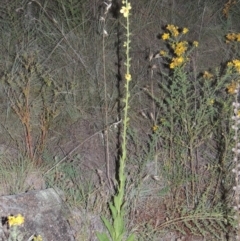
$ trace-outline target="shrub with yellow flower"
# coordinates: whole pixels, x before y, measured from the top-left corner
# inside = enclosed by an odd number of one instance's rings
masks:
[[[169,43],[168,44],[169,50],[168,54],[166,51],[161,51],[159,52],[160,56],[166,57],[169,63],[169,67],[170,69],[174,69],[183,65],[187,62],[189,58],[187,56],[193,47],[197,47],[199,42],[195,41],[193,42],[193,46],[189,45],[189,42],[185,41],[181,41],[181,37],[189,31],[188,28],[182,28],[182,30],[177,26],[170,24],[166,26],[166,32],[162,34],[161,38]],[[188,47],[190,46],[191,48]]]

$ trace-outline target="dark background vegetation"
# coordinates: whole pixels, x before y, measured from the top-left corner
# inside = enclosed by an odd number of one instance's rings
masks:
[[[1,2],[0,11],[0,118],[0,137],[2,166],[1,171],[2,180],[11,180],[10,184],[2,189],[2,194],[11,194],[36,188],[57,187],[66,192],[66,201],[74,211],[75,217],[72,222],[76,230],[79,223],[96,222],[87,216],[83,217],[82,210],[97,216],[108,211],[107,203],[114,192],[107,185],[105,129],[105,116],[107,112],[109,128],[109,163],[111,179],[115,177],[119,151],[119,138],[120,124],[116,126],[112,125],[120,120],[122,114],[123,81],[125,52],[123,45],[125,37],[124,20],[120,14],[121,2],[113,0],[110,12],[104,17],[106,4],[99,0],[80,0],[30,1],[10,0]],[[161,99],[160,81],[162,72],[168,69],[161,58],[155,58],[160,49],[167,49],[160,37],[167,23],[189,28],[188,41],[199,41],[199,47],[191,56],[188,72],[191,79],[195,79],[205,71],[215,72],[216,68],[222,68],[228,60],[239,57],[238,46],[226,45],[225,40],[226,33],[239,31],[240,8],[239,1],[230,3],[227,15],[222,12],[228,1],[210,0],[132,0],[131,23],[131,49],[130,54],[132,59],[131,74],[132,74],[128,142],[127,186],[126,193],[129,203],[128,228],[136,230],[139,240],[167,240],[171,236],[160,237],[173,231],[172,236],[179,237],[183,236],[188,240],[201,240],[201,234],[211,240],[232,240],[228,237],[233,233],[231,208],[231,156],[229,146],[213,133],[213,138],[198,150],[209,148],[201,158],[203,169],[197,171],[201,179],[205,176],[211,179],[197,183],[199,191],[193,205],[188,202],[184,183],[187,182],[181,171],[178,177],[168,168],[169,158],[163,150],[173,149],[173,146],[164,146],[160,136],[153,136],[152,127],[163,118],[161,109],[145,91],[152,86],[158,99]],[[86,230],[76,234],[79,240],[93,240],[94,227],[92,231]],[[219,159],[224,152],[226,164],[224,172],[219,171]],[[30,186],[24,182],[30,172],[38,173]],[[228,115],[224,124],[227,130],[229,124]],[[223,179],[227,182],[227,186],[218,184]],[[19,183],[12,179],[17,172]],[[103,27],[109,36],[103,37]],[[34,186],[36,180],[42,184],[38,187]],[[107,86],[105,98],[104,80]],[[208,216],[209,210],[213,210],[212,216]],[[104,56],[106,64],[102,65]]]

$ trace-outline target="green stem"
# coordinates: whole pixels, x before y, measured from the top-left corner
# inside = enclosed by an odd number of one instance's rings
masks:
[[[119,192],[123,192],[124,194],[125,178],[124,172],[125,168],[125,164],[127,155],[126,146],[127,148],[127,130],[129,118],[128,119],[129,100],[130,96],[129,85],[130,80],[126,80],[125,88],[126,94],[125,99],[124,118],[123,124],[122,143],[122,155],[120,159],[119,174]],[[131,60],[129,55],[130,49],[130,31],[129,16],[127,16],[127,24],[126,28],[127,32],[126,37],[127,37],[126,46],[126,74],[129,75],[130,73],[130,62]],[[128,2],[129,1],[126,1],[126,7]]]

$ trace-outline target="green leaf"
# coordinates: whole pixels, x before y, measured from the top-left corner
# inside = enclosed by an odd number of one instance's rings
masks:
[[[122,216],[120,215],[119,214],[115,220],[114,219],[113,226],[117,237],[119,237],[119,236],[124,234],[124,221]]]
[[[109,203],[110,211],[111,209],[113,219],[115,219],[117,215],[117,210],[115,206],[111,203]]]
[[[123,239],[123,234],[122,234],[118,236],[116,240],[117,241],[122,241]]]
[[[136,235],[132,234],[125,240],[128,241],[134,241],[135,240],[135,236]]]
[[[107,233],[97,233],[96,235],[99,241],[110,241],[110,240],[106,234]]]
[[[104,224],[108,230],[111,237],[113,238],[115,235],[115,231],[111,223],[104,217],[102,217],[102,219],[104,223]]]
[[[117,211],[119,212],[121,210],[119,210],[121,207],[121,203],[122,205],[121,200],[121,194],[120,193],[116,196],[114,196],[114,203]]]

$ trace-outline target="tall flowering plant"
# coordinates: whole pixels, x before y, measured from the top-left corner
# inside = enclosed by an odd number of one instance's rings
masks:
[[[126,33],[126,41],[124,42],[124,46],[126,49],[126,59],[125,66],[126,64],[125,83],[125,96],[124,100],[125,104],[124,113],[123,125],[122,138],[122,155],[120,159],[119,165],[118,176],[119,180],[117,188],[117,193],[113,198],[113,202],[108,203],[111,211],[112,223],[104,217],[101,217],[108,231],[110,239],[106,233],[98,233],[97,236],[100,241],[121,241],[125,240],[127,241],[131,241],[135,240],[134,234],[132,234],[127,237],[126,233],[124,216],[125,214],[125,184],[126,178],[125,169],[127,154],[127,128],[129,119],[128,117],[129,101],[130,93],[129,88],[129,84],[132,79],[130,72],[130,61],[131,59],[129,55],[130,47],[130,29],[129,18],[131,7],[131,3],[127,0],[122,0],[123,6],[120,11],[123,15],[126,20],[126,27],[125,25]]]

